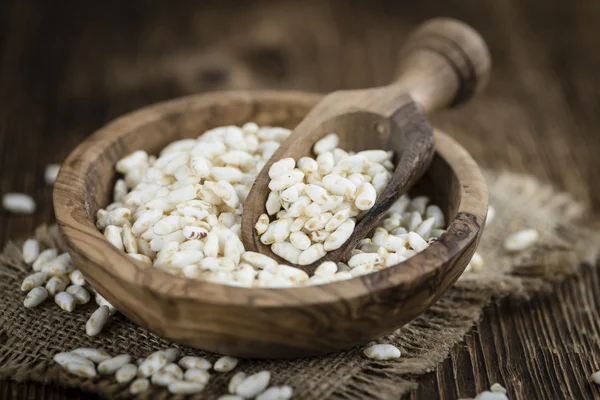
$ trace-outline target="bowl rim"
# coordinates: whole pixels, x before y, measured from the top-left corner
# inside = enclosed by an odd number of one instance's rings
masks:
[[[237,101],[247,102],[278,101],[311,107],[321,98],[319,94],[295,91],[230,91],[191,95],[146,106],[119,117],[100,128],[76,147],[62,165],[54,187],[53,200],[57,222],[66,240],[69,253],[76,253],[102,270],[103,274],[117,280],[123,280],[157,296],[174,300],[185,300],[208,303],[215,305],[263,307],[287,307],[316,305],[364,297],[392,289],[399,290],[425,280],[435,272],[449,273],[453,266],[447,263],[470,245],[484,227],[488,204],[488,195],[483,176],[477,164],[466,150],[447,134],[435,128],[436,152],[452,169],[458,181],[460,196],[456,216],[448,225],[446,233],[426,249],[402,263],[363,276],[321,285],[287,288],[247,288],[199,281],[177,276],[145,265],[112,246],[95,226],[95,217],[89,214],[85,196],[86,174],[104,149],[120,138],[142,127],[181,113],[205,108],[216,104]],[[465,229],[465,219],[471,220],[470,229]],[[88,266],[81,266],[85,276]],[[446,267],[448,271],[437,271]]]

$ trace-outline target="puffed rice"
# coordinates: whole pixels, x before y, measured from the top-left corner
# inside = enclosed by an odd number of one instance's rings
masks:
[[[69,372],[75,375],[86,378],[91,378],[97,376],[96,371],[94,367],[86,364],[72,363],[66,363],[63,367]]]
[[[475,397],[475,400],[508,400],[508,398],[506,394],[500,392],[484,391],[480,393]]]
[[[208,370],[213,366],[209,361],[205,359],[200,357],[187,356],[180,359],[178,364],[185,369],[199,369]]]
[[[50,186],[54,185],[60,169],[60,165],[58,164],[50,164],[45,167],[44,174],[44,179],[46,184]]]
[[[539,239],[539,233],[534,229],[524,229],[526,230],[519,231],[512,234],[507,237],[504,242],[504,247],[506,251],[513,252],[517,252],[525,250],[531,247],[536,244]]]
[[[80,270],[76,269],[68,274],[71,282],[73,285],[84,286],[86,283],[85,279],[83,275]]]
[[[496,392],[506,394],[507,392],[506,388],[505,388],[501,385],[499,383],[495,383],[491,385],[490,390],[492,392]]]
[[[169,348],[164,350],[163,351],[163,352],[169,363],[173,363],[178,359],[180,354],[180,350],[176,348]]]
[[[399,358],[401,354],[400,350],[396,347],[392,345],[388,344],[377,344],[371,346],[364,350],[364,353],[367,357],[378,360],[386,360],[390,359]]]
[[[32,265],[32,269],[37,272],[41,271],[43,266],[47,263],[53,259],[57,257],[58,253],[57,249],[51,248],[50,248],[41,252]]]
[[[99,373],[105,375],[114,373],[118,370],[123,366],[130,363],[132,359],[131,355],[126,354],[122,354],[103,361],[98,365],[97,369]]]
[[[374,205],[377,196],[389,182],[391,174],[381,163],[390,161],[392,154],[382,150],[371,150],[352,154],[336,148],[340,138],[335,134],[329,134],[316,142],[313,148],[316,158],[303,157],[296,163],[291,157],[273,163],[269,171],[269,184],[270,192],[265,206],[268,215],[276,215],[277,221],[267,225],[266,213],[257,230],[263,244],[271,245],[273,252],[291,263],[303,265],[309,264],[324,256],[327,252],[339,248],[350,236],[353,230],[355,221],[350,220]],[[289,242],[302,252],[300,255],[281,242]],[[347,174],[357,174],[361,178],[348,179]],[[324,247],[313,245],[325,243]],[[290,223],[287,218],[295,218]]]
[[[260,127],[250,123],[240,127],[231,126],[212,129],[196,139],[185,139],[171,143],[162,150],[157,158],[138,150],[117,162],[116,170],[124,176],[115,183],[112,204],[97,213],[97,226],[112,244],[141,262],[181,276],[218,283],[251,287],[288,287],[328,283],[376,271],[405,261],[444,233],[444,212],[423,196],[411,200],[404,195],[391,207],[381,227],[370,242],[358,246],[345,261],[351,260],[353,255],[375,253],[376,263],[346,266],[336,272],[309,277],[266,256],[246,251],[240,239],[243,203],[257,174],[290,131],[282,128]],[[353,153],[337,148],[339,138],[332,133],[317,142],[313,150],[316,158],[304,157],[296,161],[290,158],[277,161],[269,170],[271,192],[267,198],[265,214],[261,215],[255,226],[262,242],[272,246],[272,251],[294,264],[310,264],[339,247],[350,237],[356,223],[373,204],[391,177],[393,152],[381,150],[370,150]],[[115,309],[98,294],[95,302],[107,305],[112,314]],[[333,267],[327,266],[318,271],[331,271]],[[68,262],[65,269],[74,268]]]
[[[92,314],[86,323],[86,334],[89,336],[94,336],[98,334],[102,330],[108,319],[110,312],[108,306],[102,305]]]
[[[98,293],[96,291],[95,296],[95,301],[98,306],[104,306],[108,307],[109,315],[113,315],[116,311],[116,309],[102,296]]]
[[[45,272],[35,272],[24,279],[21,286],[21,291],[28,291],[36,287],[42,286],[46,282],[48,278],[48,274]]]
[[[195,382],[201,384],[205,385],[209,381],[210,377],[210,373],[206,370],[202,369],[192,368],[185,371],[183,378],[187,381]]]
[[[39,242],[34,239],[29,239],[24,242],[22,250],[25,263],[31,264],[38,258],[39,254]]]
[[[73,295],[69,293],[63,291],[55,295],[54,299],[56,304],[62,309],[68,312],[72,312],[74,310],[77,303]]]
[[[66,276],[54,276],[49,279],[45,287],[48,292],[49,296],[54,296],[58,293],[64,291],[67,287],[70,281]]]
[[[5,210],[16,214],[32,214],[36,209],[36,204],[32,197],[25,194],[19,193],[6,193],[3,197],[2,203]]]
[[[595,383],[599,385],[600,385],[600,371],[597,371],[592,374],[591,373],[590,379]]]
[[[70,352],[62,352],[54,355],[53,359],[58,365],[64,366],[69,363],[75,363],[87,365],[94,367],[93,362],[81,355]]]
[[[137,369],[136,365],[129,363],[123,365],[116,371],[115,376],[117,382],[122,383],[127,383],[134,379],[137,373]]]
[[[172,374],[178,379],[183,379],[184,377],[184,373],[180,366],[174,363],[170,363],[161,369]],[[165,353],[165,351],[162,352]]]
[[[233,394],[237,393],[237,390],[241,382],[243,382],[247,376],[248,375],[244,372],[240,371],[241,372],[236,373],[230,380],[228,384],[228,389],[229,393]]]
[[[173,394],[192,394],[201,392],[204,389],[205,385],[199,383],[193,382],[180,381],[176,381],[169,384],[168,387],[169,392]]]
[[[494,219],[495,215],[495,209],[492,205],[488,206],[488,211],[486,217],[486,225],[490,224]]]
[[[112,358],[110,354],[105,351],[101,349],[89,348],[78,348],[71,351],[71,354],[75,354],[83,357],[95,363],[100,363],[111,358]]]
[[[132,395],[135,395],[141,393],[145,391],[149,388],[150,384],[149,380],[144,378],[139,378],[132,382],[129,390]]]
[[[221,396],[216,399],[218,400],[244,400],[244,398],[240,396],[235,395],[225,394],[226,395],[221,395]]]
[[[214,367],[213,367],[215,371],[224,373],[233,370],[237,365],[239,361],[236,357],[225,356],[220,358],[215,362]]]
[[[286,400],[292,398],[293,391],[290,386],[275,386],[267,389],[256,397],[256,400]]]
[[[48,291],[42,287],[36,287],[29,291],[29,292],[24,300],[24,306],[28,308],[32,308],[36,307],[48,298]]]
[[[160,386],[169,386],[170,384],[179,380],[173,373],[161,369],[161,370],[154,372],[151,376],[150,380],[153,385]],[[137,374],[140,374],[139,369]]]
[[[74,297],[76,304],[84,304],[88,303],[90,299],[90,295],[88,291],[84,288],[82,286],[76,285],[72,285],[68,287],[67,286],[66,292],[70,294]]]
[[[148,377],[157,372],[167,365],[168,361],[166,355],[163,351],[157,351],[146,358],[146,359],[138,368],[138,374],[144,377]]]
[[[236,392],[239,395],[245,398],[253,398],[266,389],[270,381],[271,375],[269,371],[262,371],[248,376],[241,381],[237,387]]]
[[[42,266],[42,271],[51,276],[57,276],[66,275],[70,273],[75,270],[70,255],[67,253],[62,253]]]

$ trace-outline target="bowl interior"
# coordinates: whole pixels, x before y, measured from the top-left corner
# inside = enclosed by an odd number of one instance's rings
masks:
[[[261,107],[252,107],[247,98],[242,97],[234,101],[216,103],[207,108],[183,108],[172,106],[172,112],[167,112],[159,118],[144,115],[144,111],[139,112],[141,117],[149,117],[147,123],[139,125],[125,134],[117,137],[110,143],[102,154],[97,154],[85,178],[85,203],[89,217],[95,220],[97,211],[111,203],[114,183],[119,177],[115,170],[116,161],[135,150],[142,150],[157,155],[166,145],[177,140],[197,137],[207,130],[224,125],[242,125],[247,122],[255,122],[260,125],[278,126],[293,129],[310,109],[312,105],[311,101],[289,103],[284,101],[277,101],[268,97],[261,101]],[[444,211],[448,222],[455,217],[459,201],[449,201],[460,199],[460,191],[454,171],[440,155],[436,154],[430,169],[411,191],[410,196],[426,195]],[[103,140],[110,140],[110,124],[104,131]],[[365,142],[360,148],[377,148],[377,146],[369,147]],[[319,96],[310,96],[316,100]],[[120,120],[113,123],[118,125]]]

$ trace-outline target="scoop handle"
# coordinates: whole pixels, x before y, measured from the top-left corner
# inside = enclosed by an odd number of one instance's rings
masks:
[[[491,65],[491,58],[487,47],[482,37],[472,28],[466,24],[457,20],[448,18],[436,18],[425,22],[414,31],[408,38],[400,53],[400,64],[398,68],[398,78],[391,86],[409,93],[415,102],[420,105],[425,113],[448,107],[453,107],[466,101],[474,94],[482,90],[488,82]]]

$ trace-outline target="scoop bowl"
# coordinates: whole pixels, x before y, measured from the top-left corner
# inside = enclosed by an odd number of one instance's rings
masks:
[[[69,253],[90,284],[129,319],[161,336],[196,348],[233,356],[267,358],[299,357],[333,352],[369,342],[406,324],[432,305],[461,275],[477,246],[484,224],[488,203],[487,189],[477,164],[459,144],[442,132],[435,131],[436,153],[429,169],[412,190],[411,195],[426,194],[445,212],[449,223],[446,233],[422,252],[402,263],[368,275],[319,286],[280,289],[240,288],[182,278],[142,264],[112,246],[95,226],[95,216],[98,209],[109,204],[117,175],[114,168],[116,162],[131,151],[140,150],[155,154],[173,140],[196,137],[207,129],[225,125],[241,125],[251,120],[261,125],[281,126],[293,129],[319,100],[319,95],[295,92],[224,92],[187,97],[150,106],[128,114],[103,127],[76,148],[62,165],[54,190],[54,205],[58,223],[66,239]]]

